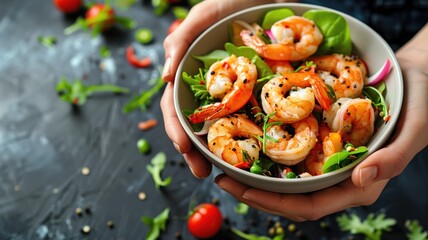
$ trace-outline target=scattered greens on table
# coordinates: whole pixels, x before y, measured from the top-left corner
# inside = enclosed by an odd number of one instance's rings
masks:
[[[149,163],[146,167],[147,169],[151,174],[155,184],[156,188],[165,187],[169,185],[172,181],[172,177],[165,178],[167,179],[162,179],[161,174],[161,173],[164,169],[166,167],[166,163],[167,159],[166,154],[163,152],[159,152],[153,157],[151,161],[151,166]]]

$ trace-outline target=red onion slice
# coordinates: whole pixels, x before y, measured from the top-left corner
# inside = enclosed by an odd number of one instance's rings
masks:
[[[366,85],[375,85],[385,79],[385,78],[388,74],[390,71],[392,67],[391,63],[389,59],[387,59],[383,66],[374,74],[368,78],[368,81]]]
[[[194,132],[194,134],[198,136],[202,136],[207,134],[210,127],[213,123],[217,121],[217,119],[213,119],[211,120],[205,121],[203,126],[201,130],[197,132]]]
[[[277,41],[274,35],[273,35],[271,30],[265,30],[266,35],[269,37],[272,43],[277,43]]]

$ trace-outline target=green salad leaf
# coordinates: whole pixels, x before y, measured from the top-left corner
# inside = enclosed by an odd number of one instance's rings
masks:
[[[85,85],[81,79],[77,79],[73,82],[69,82],[66,77],[62,77],[58,83],[57,82],[56,90],[61,100],[68,102],[74,105],[81,105],[85,104],[87,100],[93,93],[100,92],[110,92],[122,94],[128,93],[129,89],[109,84],[97,85]]]
[[[276,163],[266,157],[260,156],[260,157],[258,160],[254,161],[250,169],[251,174],[252,173],[259,174],[264,174],[269,171],[269,169]]]
[[[148,216],[142,216],[140,220],[150,228],[149,232],[146,237],[146,240],[154,240],[158,239],[159,236],[162,231],[165,231],[167,222],[169,218],[169,214],[170,210],[171,209],[167,208],[165,210],[160,213],[157,217],[153,218],[152,218]]]
[[[268,11],[265,15],[262,22],[262,28],[267,30],[271,28],[274,23],[287,17],[293,16],[295,15],[293,11],[291,9],[287,8],[280,8],[282,9],[277,9]]]
[[[360,219],[360,217],[355,214],[348,215],[344,214],[340,216],[336,219],[341,230],[344,231],[348,231],[352,234],[361,234],[365,235],[365,240],[380,240],[382,235],[382,231],[390,231],[392,226],[396,225],[396,220],[391,218],[385,218],[385,214],[380,214],[376,216],[372,213],[370,213],[365,220]]]
[[[225,43],[225,48],[228,53],[232,55],[233,54],[237,56],[242,56],[247,58],[251,60],[256,66],[259,78],[262,78],[270,75],[274,75],[271,69],[263,59],[257,54],[255,50],[249,47],[243,46],[238,47],[231,43]]]
[[[379,86],[377,88],[373,86],[365,86],[363,89],[363,94],[372,101],[373,106],[374,106],[380,110],[379,114],[381,117],[385,117],[389,115],[388,110],[388,108],[385,100],[383,96],[383,92],[384,92],[386,88],[386,84],[382,81]]]
[[[166,166],[166,154],[162,152],[159,152],[159,153],[155,155],[151,161],[151,165],[146,165],[147,170],[151,173],[153,179],[156,186],[156,188],[165,187],[169,185],[172,181],[172,177],[165,178],[167,179],[162,179],[161,174],[161,173]]]
[[[143,91],[137,96],[135,96],[129,101],[125,104],[122,110],[124,113],[128,113],[133,111],[139,108],[142,111],[146,111],[148,106],[150,103],[153,96],[160,91],[165,84],[165,80],[164,82],[162,78],[157,78],[159,79],[155,79],[155,83],[150,89]]]
[[[352,51],[352,44],[350,32],[348,25],[345,19],[340,15],[336,13],[330,11],[322,10],[310,10],[301,15],[304,17],[315,22],[317,26],[323,34],[323,40],[316,53],[316,55],[323,55],[335,53],[339,53],[347,55],[350,55]]]
[[[343,167],[351,163],[355,160],[360,158],[364,156],[368,153],[368,148],[364,146],[361,146],[357,148],[353,148],[352,144],[347,143],[341,152],[338,152],[329,157],[325,162],[322,169],[322,172],[325,173],[331,172],[338,169]]]
[[[199,60],[203,62],[204,63],[204,67],[205,69],[209,69],[212,64],[225,58],[230,56],[230,55],[227,51],[221,50],[214,50],[206,55],[198,56],[194,56],[194,58]]]
[[[421,226],[417,220],[407,220],[405,223],[406,229],[407,227],[408,232],[407,236],[409,240],[428,240],[428,231],[424,231],[423,227]]]

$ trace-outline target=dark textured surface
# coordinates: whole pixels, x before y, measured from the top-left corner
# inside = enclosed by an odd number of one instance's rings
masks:
[[[75,17],[66,17],[54,9],[50,1],[2,0],[0,7],[0,239],[143,239],[149,229],[139,221],[141,216],[156,216],[166,207],[171,207],[171,217],[162,239],[173,239],[177,231],[186,239],[191,239],[186,229],[184,217],[190,206],[203,201],[220,200],[220,207],[228,222],[216,239],[234,239],[233,235],[228,230],[228,225],[266,236],[268,219],[281,220],[285,227],[290,221],[251,210],[247,216],[238,215],[233,210],[237,202],[215,186],[212,181],[218,170],[206,180],[195,180],[165,134],[159,106],[160,95],[156,95],[148,112],[121,113],[122,106],[132,96],[149,87],[149,80],[159,76],[158,68],[163,64],[162,40],[172,19],[171,15],[156,17],[148,5],[138,4],[128,11],[118,14],[131,16],[138,21],[138,27],[151,27],[155,34],[155,42],[147,46],[134,45],[142,52],[151,56],[156,66],[147,69],[137,70],[129,66],[124,57],[125,48],[134,41],[133,32],[115,29],[97,38],[91,38],[87,32],[78,32],[69,36],[63,35],[63,29],[74,22]],[[419,154],[400,177],[391,181],[377,202],[371,206],[351,209],[364,217],[370,212],[382,212],[398,221],[392,232],[384,239],[405,239],[404,220],[417,218],[428,230],[427,155]],[[110,83],[131,88],[131,95],[100,94],[93,97],[77,112],[73,111],[68,104],[59,100],[55,91],[56,84],[61,76],[85,79],[85,83],[92,84]],[[169,163],[163,175],[173,177],[173,183],[161,191],[156,189],[145,167],[158,151],[163,151],[167,154]],[[336,214],[320,220],[330,223],[332,229],[328,231],[322,230],[319,222],[300,223],[296,225],[308,239],[346,239],[349,234],[338,231],[335,220]],[[150,140],[153,149],[149,155],[141,155],[136,148],[136,141],[142,137]],[[145,132],[138,131],[137,122],[155,118],[160,121],[158,127]],[[58,44],[53,48],[46,48],[36,41],[38,35],[58,37]],[[101,60],[97,51],[101,45],[107,45],[112,52],[112,58]],[[84,235],[79,231],[83,225],[89,225],[92,229],[90,235]],[[74,213],[77,207],[90,210],[79,217]],[[147,192],[147,198],[144,202],[138,199],[138,192]],[[81,174],[82,167],[88,167],[91,172],[87,177]],[[106,224],[110,219],[116,226],[110,230]],[[296,234],[287,234],[292,239],[296,238]]]

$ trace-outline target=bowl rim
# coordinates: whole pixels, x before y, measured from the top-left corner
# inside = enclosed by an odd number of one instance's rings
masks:
[[[212,30],[230,20],[243,14],[259,10],[269,10],[281,8],[289,8],[294,11],[294,8],[307,8],[307,10],[325,10],[339,14],[345,18],[347,22],[351,21],[359,25],[363,25],[363,27],[377,38],[387,51],[393,66],[396,66],[393,70],[397,71],[398,83],[398,88],[401,89],[399,96],[393,96],[398,99],[397,104],[398,113],[392,116],[388,122],[389,126],[384,132],[384,137],[370,148],[367,154],[346,166],[331,172],[315,176],[294,179],[282,178],[276,178],[252,173],[248,171],[234,167],[213,154],[200,143],[198,137],[194,133],[193,129],[188,128],[188,121],[182,113],[179,105],[178,92],[178,84],[174,84],[174,107],[181,125],[192,142],[199,150],[203,155],[208,154],[210,158],[207,159],[215,165],[219,164],[233,171],[237,171],[241,174],[246,175],[255,179],[264,181],[268,180],[273,182],[284,183],[290,183],[295,182],[303,183],[319,181],[323,179],[329,178],[333,175],[340,175],[348,172],[346,179],[351,175],[350,170],[380,148],[386,142],[393,131],[398,120],[402,108],[404,89],[403,76],[394,52],[386,41],[368,25],[360,20],[346,13],[330,8],[314,4],[300,3],[273,3],[269,4],[263,4],[243,9],[221,19],[203,31],[192,43],[188,48],[179,63],[176,73],[174,81],[181,81],[181,74],[184,66],[184,60],[190,57],[191,51],[199,42],[202,38]],[[214,163],[211,159],[216,160]]]

